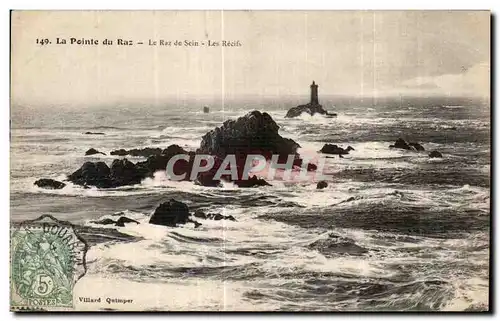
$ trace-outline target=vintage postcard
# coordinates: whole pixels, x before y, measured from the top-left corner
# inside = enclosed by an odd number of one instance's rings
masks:
[[[12,311],[374,311],[490,311],[490,178],[491,174],[490,11],[15,11],[11,11],[10,250],[10,306]]]

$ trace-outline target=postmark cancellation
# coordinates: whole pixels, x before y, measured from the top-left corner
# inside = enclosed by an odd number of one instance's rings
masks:
[[[85,256],[88,249],[88,245],[75,229],[73,224],[59,220],[49,215],[43,215],[37,219],[11,225],[10,263],[10,291],[11,295],[10,302],[12,311],[34,310],[71,310],[73,306],[73,289],[75,284],[86,272],[86,265]]]

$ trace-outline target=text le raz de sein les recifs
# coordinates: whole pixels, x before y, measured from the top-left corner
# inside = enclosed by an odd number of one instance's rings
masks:
[[[57,37],[54,42],[49,39],[36,39],[37,44],[44,45],[54,44],[59,45],[100,45],[110,45],[129,46],[138,45],[182,47],[238,47],[242,46],[242,42],[239,40],[205,40],[201,41],[197,40],[157,40],[149,39],[146,41],[137,41],[118,38],[119,39],[103,39],[101,40],[93,38],[61,38]]]

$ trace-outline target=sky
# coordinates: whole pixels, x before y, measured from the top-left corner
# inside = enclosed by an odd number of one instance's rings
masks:
[[[383,96],[413,95],[422,96],[431,95],[489,97],[490,87],[490,13],[486,11],[158,11],[124,11],[120,12],[98,11],[14,11],[12,15],[11,42],[11,95],[13,103],[39,105],[62,104],[79,106],[105,103],[147,100],[161,101],[172,98],[261,96],[278,97],[308,94],[312,79],[319,85],[320,95]],[[180,46],[148,46],[149,40],[156,41],[239,41],[241,46],[234,47]],[[55,44],[56,39],[98,39],[100,45]],[[142,41],[143,45],[117,46],[117,38],[135,42]],[[37,44],[37,39],[49,39],[52,43],[48,45]],[[113,45],[105,46],[100,43],[105,39],[113,40]]]

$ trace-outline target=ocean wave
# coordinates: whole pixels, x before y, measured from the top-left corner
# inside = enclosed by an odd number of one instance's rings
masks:
[[[104,160],[109,163],[114,156],[84,157],[84,151],[91,147],[107,152],[120,148],[165,147],[174,143],[194,149],[198,147],[202,136],[226,119],[244,115],[245,109],[228,111],[213,110],[215,117],[187,109],[171,118],[162,111],[133,118],[130,113],[108,122],[110,126],[79,126],[36,127],[12,130],[11,216],[15,220],[28,219],[42,212],[50,212],[77,223],[93,243],[88,253],[89,273],[75,285],[81,295],[93,297],[92,289],[99,285],[103,296],[119,293],[136,299],[145,310],[329,310],[456,310],[481,309],[488,305],[490,208],[489,122],[486,118],[452,119],[460,108],[436,108],[436,112],[421,112],[420,107],[392,111],[386,108],[344,108],[337,118],[303,115],[294,119],[285,119],[285,108],[268,111],[280,127],[280,135],[295,139],[302,147],[299,152],[316,158],[324,142],[356,148],[343,158],[328,156],[325,174],[332,174],[325,189],[317,190],[315,178],[304,182],[270,181],[273,186],[254,189],[239,188],[231,183],[225,183],[223,188],[197,186],[191,182],[173,182],[160,172],[136,185],[110,189],[85,188],[69,183],[62,190],[44,190],[33,185],[35,180],[44,177],[62,180],[85,161]],[[234,216],[237,221],[197,219],[203,225],[197,228],[191,223],[175,228],[148,224],[157,205],[172,198],[185,202],[189,209]],[[428,151],[419,153],[387,148],[399,136],[420,141]],[[139,221],[121,227],[95,223],[103,219],[117,220],[121,215]],[[427,154],[432,149],[443,153],[443,159],[430,159]],[[106,132],[103,136],[83,135],[86,131]],[[176,292],[175,298],[164,294]],[[92,305],[79,305],[85,310]]]
[[[148,225],[124,227],[130,232],[134,230],[148,239],[133,243],[96,246],[89,253],[87,258],[94,263],[90,275],[98,273],[115,285],[125,284],[129,287],[160,287],[164,284],[186,279],[235,285],[251,279],[255,289],[242,288],[244,292],[240,299],[246,298],[258,305],[260,300],[264,298],[276,300],[274,309],[290,308],[289,303],[301,298],[298,307],[306,303],[314,304],[314,310],[351,309],[356,306],[346,303],[355,298],[357,308],[370,309],[382,309],[390,307],[401,309],[423,309],[437,310],[457,307],[463,298],[472,295],[467,291],[461,291],[458,285],[467,282],[467,276],[448,275],[455,269],[440,270],[439,266],[449,265],[459,259],[465,262],[463,257],[446,255],[449,246],[461,247],[449,240],[444,244],[436,240],[420,236],[413,236],[419,241],[402,239],[396,234],[366,232],[349,229],[335,229],[320,235],[285,225],[259,223],[259,227],[244,224],[238,228],[224,231],[217,228],[206,228],[199,231],[189,227],[173,229]],[[401,251],[406,247],[426,250],[416,261],[411,259],[415,252]],[[416,273],[415,280],[409,281],[406,269]],[[420,265],[437,265],[435,269],[418,269]],[[321,291],[321,298],[333,296],[327,303],[317,297]],[[238,240],[245,240],[249,249],[245,250]],[[388,238],[389,245],[375,241]],[[294,239],[289,238],[292,233],[298,236]],[[485,302],[477,297],[474,302]],[[259,244],[268,244],[262,249]],[[478,282],[484,284],[481,278]]]

